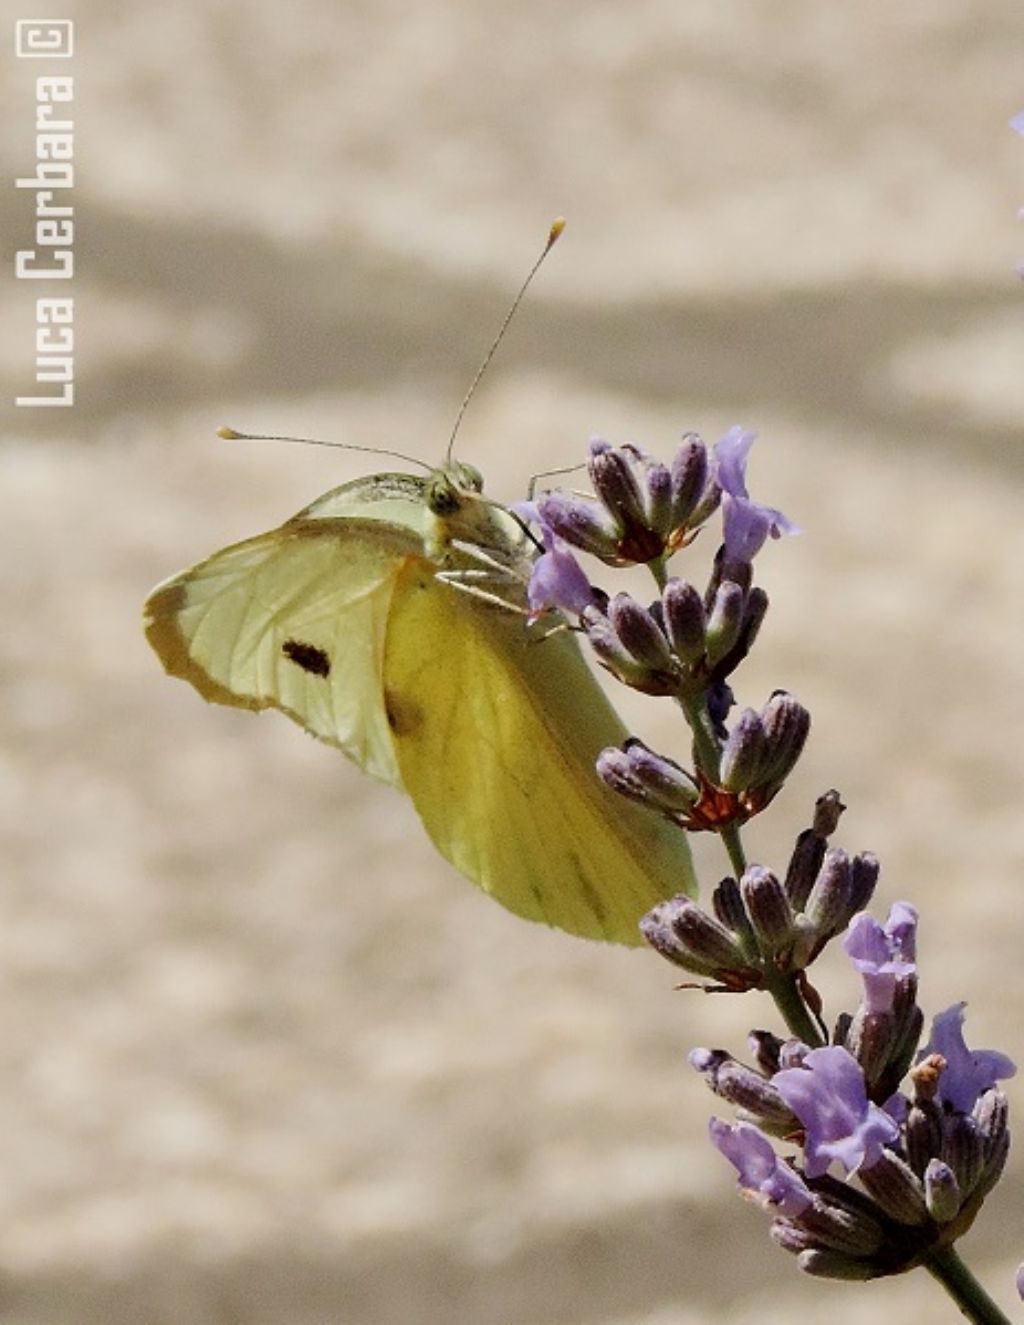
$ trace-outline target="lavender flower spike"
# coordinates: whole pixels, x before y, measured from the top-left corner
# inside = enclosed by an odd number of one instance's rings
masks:
[[[866,910],[853,917],[843,940],[843,948],[863,977],[865,1005],[869,1013],[887,1013],[891,1011],[898,980],[912,976],[915,972],[915,942],[918,913],[909,903],[896,902],[891,909],[889,919],[883,928]]]
[[[825,1173],[833,1160],[838,1160],[848,1175],[862,1168],[869,1168],[878,1162],[885,1146],[898,1140],[899,1128],[889,1115],[868,1100],[863,1072],[856,1060],[844,1047],[832,1046],[813,1050],[807,1054],[802,1067],[783,1070],[774,1076],[773,1083],[806,1129],[804,1168],[808,1177],[818,1177]]]
[[[1024,110],[1014,115],[1009,122],[1011,128],[1020,134],[1024,136]]]
[[[971,1111],[980,1095],[995,1085],[996,1081],[1014,1076],[1017,1068],[1006,1055],[994,1050],[970,1051],[963,1040],[963,1028],[965,1003],[961,1002],[934,1016],[930,1043],[920,1052],[919,1061],[933,1054],[940,1054],[947,1064],[940,1077],[938,1092],[941,1100],[955,1110],[965,1114]]]
[[[708,1125],[712,1142],[738,1171],[738,1184],[760,1204],[792,1218],[798,1216],[812,1204],[813,1196],[799,1176],[789,1165],[780,1160],[767,1137],[755,1127],[746,1123],[730,1124],[713,1117]]]
[[[723,492],[723,535],[727,558],[732,561],[750,563],[769,535],[774,538],[799,532],[798,527],[781,512],[751,500],[746,485],[746,460],[757,434],[734,425],[715,447],[715,477]]]

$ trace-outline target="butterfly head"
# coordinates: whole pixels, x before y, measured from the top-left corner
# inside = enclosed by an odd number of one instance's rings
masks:
[[[432,473],[426,485],[425,498],[429,510],[436,516],[443,518],[451,517],[461,510],[466,503],[467,496],[477,496],[483,489],[483,479],[479,470],[463,461],[454,461]]]
[[[475,574],[479,574],[484,560],[506,577],[508,568],[515,568],[517,585],[527,575],[535,553],[534,543],[518,518],[482,494],[483,480],[480,470],[462,461],[450,461],[430,474],[423,487],[423,501],[428,514],[425,530],[425,543],[429,558],[449,569],[468,558]]]

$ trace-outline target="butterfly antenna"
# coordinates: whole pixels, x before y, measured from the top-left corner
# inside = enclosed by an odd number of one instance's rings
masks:
[[[450,462],[456,437],[469,402],[473,396],[528,288],[547,255],[564,230],[566,223],[565,218],[559,217],[552,222],[547,240],[543,249],[528,273],[513,301],[492,344],[480,365],[462,402],[458,411],[446,451],[446,462]]]
[[[221,426],[216,431],[218,436],[225,440],[266,441],[284,442],[327,447],[390,457],[421,468],[430,473],[432,467],[421,460],[396,451],[369,446],[333,441],[278,435],[254,434],[241,432],[226,426]]]
[[[568,466],[554,468],[535,474],[530,478],[528,488],[528,500],[533,501],[537,485],[541,480],[553,477],[574,473],[586,467],[586,462],[584,461]]]

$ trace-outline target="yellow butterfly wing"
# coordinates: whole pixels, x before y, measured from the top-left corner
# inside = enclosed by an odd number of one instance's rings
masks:
[[[340,520],[298,521],[228,548],[155,589],[146,603],[146,634],[168,673],[189,681],[208,701],[249,709],[278,708],[319,738],[339,747],[369,773],[393,784],[400,781],[383,701],[381,657],[396,576],[404,558],[416,553],[419,544],[404,531],[369,521]]]
[[[336,488],[276,530],[225,549],[153,590],[145,609],[147,637],[169,673],[189,681],[206,700],[249,709],[278,708],[313,734],[341,748],[367,772],[408,790],[436,846],[459,870],[516,913],[588,937],[637,944],[637,919],[659,899],[694,886],[684,835],[613,794],[595,777],[594,760],[601,747],[621,742],[626,734],[568,632],[531,639],[521,616],[437,577],[440,569],[479,569],[473,547],[506,566],[522,562],[523,533],[508,514],[471,496],[442,519],[427,509],[427,480],[407,475],[380,475]]]
[[[693,888],[692,866],[684,834],[616,795],[598,779],[593,766],[600,749],[626,739],[625,730],[584,660],[574,636],[567,632],[529,637],[521,617],[439,582],[426,562],[408,561],[398,575],[385,640],[383,675],[385,695],[401,776],[434,843],[456,868],[517,914],[584,937],[638,944],[637,922],[658,900]]]

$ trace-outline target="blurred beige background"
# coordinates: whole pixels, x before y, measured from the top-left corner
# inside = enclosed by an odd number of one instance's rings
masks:
[[[215,710],[161,673],[138,627],[141,602],[154,581],[224,544],[277,523],[327,488],[377,465],[336,451],[217,443],[216,424],[392,446],[437,460],[465,386],[554,215],[570,223],[470,410],[460,444],[504,501],[521,496],[532,471],[577,460],[591,432],[667,452],[685,428],[714,439],[735,420],[762,430],[751,471],[757,494],[788,511],[806,533],[765,551],[759,572],[774,601],[758,652],[736,681],[746,704],[785,684],[813,709],[812,743],[787,792],[749,835],[752,856],[780,866],[817,793],[836,784],[850,806],[838,840],[883,856],[880,909],[905,896],[922,907],[922,1001],[929,1012],[968,997],[971,1042],[1023,1054],[1019,808],[1024,775],[1024,635],[1021,618],[1024,295],[1013,268],[1024,256],[1024,144],[1006,125],[1024,102],[1024,17],[1016,0],[834,2],[471,4],[468,0],[119,5],[62,4],[76,22],[78,403],[70,411],[12,408],[31,383],[33,289],[12,280],[10,254],[31,240],[31,199],[12,185],[33,164],[33,64],[13,59],[7,2],[0,104],[3,227],[2,676],[0,967],[0,1312],[16,1325],[405,1325],[667,1325],[822,1318],[843,1325],[907,1311],[959,1318],[924,1275],[863,1287],[811,1282],[777,1249],[703,1136],[712,1101],[683,1061],[694,1043],[732,1045],[772,1015],[761,1002],[672,993],[673,971],[647,954],[605,950],[525,925],[485,900],[433,856],[409,806],[280,719]],[[1024,1238],[1019,1154],[963,1250],[1008,1311]],[[854,1002],[857,988],[838,955],[820,969],[833,1012]],[[724,869],[711,843],[700,844],[708,883]]]

